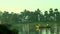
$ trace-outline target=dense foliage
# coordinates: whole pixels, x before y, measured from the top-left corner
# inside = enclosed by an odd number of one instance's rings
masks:
[[[25,9],[24,12],[22,12],[19,14],[12,12],[10,13],[6,11],[2,12],[0,10],[0,22],[3,23],[25,23],[38,22],[60,22],[60,13],[57,8],[53,10],[54,9],[50,8],[49,11],[44,11],[44,14],[38,9],[34,11],[30,11]]]
[[[18,30],[14,29],[10,30],[8,27],[8,25],[2,24],[0,24],[0,34],[18,34]]]

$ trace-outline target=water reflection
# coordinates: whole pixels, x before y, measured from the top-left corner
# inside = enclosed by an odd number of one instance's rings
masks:
[[[40,30],[36,30],[35,25],[31,25],[25,24],[27,25],[22,26],[20,32],[19,30],[19,34],[60,34],[59,30],[60,31],[58,27],[57,29],[57,25],[55,25],[50,28],[40,28]]]

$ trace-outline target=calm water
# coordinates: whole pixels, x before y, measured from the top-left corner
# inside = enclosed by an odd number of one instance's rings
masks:
[[[39,33],[44,34],[51,34],[50,30],[48,30],[48,33],[46,29],[44,29],[40,32],[39,30],[37,34],[41,34]],[[23,34],[21,33],[25,34],[26,32],[24,30],[23,32],[19,32],[19,34]],[[33,32],[31,32],[31,34],[35,33]],[[28,34],[29,34],[28,30],[27,33]]]
[[[55,24],[53,28],[52,26],[53,29],[49,28],[42,28],[38,31],[37,32],[35,28],[33,24],[33,26],[31,25],[32,26],[28,25],[24,25],[26,26],[22,26],[20,30],[19,28],[19,34],[60,34],[60,28],[57,28],[57,26]]]

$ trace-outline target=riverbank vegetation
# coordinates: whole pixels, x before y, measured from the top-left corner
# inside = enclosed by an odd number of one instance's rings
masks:
[[[6,23],[7,25],[7,23],[11,24],[18,23],[30,23],[35,22],[33,23],[37,22],[35,23],[40,22],[58,22],[56,23],[60,22],[60,13],[58,9],[57,8],[55,9],[50,8],[49,11],[44,11],[44,15],[40,9],[38,9],[34,11],[30,11],[25,9],[24,11],[19,14],[13,12],[9,13],[10,12],[4,11],[5,12],[0,11],[0,23]]]

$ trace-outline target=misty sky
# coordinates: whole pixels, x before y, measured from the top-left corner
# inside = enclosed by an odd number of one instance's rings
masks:
[[[25,9],[32,11],[36,10],[38,8],[43,11],[44,10],[48,10],[50,8],[54,8],[52,9],[56,8],[60,9],[60,0],[0,0],[0,10],[2,11],[6,11],[18,13],[24,10]]]

